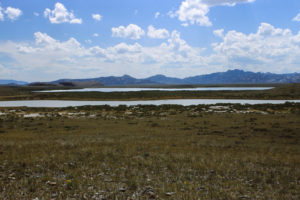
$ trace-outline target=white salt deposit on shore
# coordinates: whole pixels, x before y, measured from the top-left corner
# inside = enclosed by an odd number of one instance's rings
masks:
[[[29,113],[31,114],[26,114],[22,117],[27,118],[33,118],[42,117],[46,117],[43,115],[38,114],[40,113]]]

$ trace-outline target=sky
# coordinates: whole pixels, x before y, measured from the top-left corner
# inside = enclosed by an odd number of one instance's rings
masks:
[[[61,0],[57,1],[47,0],[0,0],[0,79],[12,79],[26,81],[50,81],[62,78],[89,78],[105,76],[121,76],[125,74],[139,78],[143,78],[158,74],[180,78],[235,69],[257,72],[288,73],[300,72],[300,0],[145,0]]]

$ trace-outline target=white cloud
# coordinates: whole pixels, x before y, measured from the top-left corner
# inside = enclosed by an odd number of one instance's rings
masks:
[[[145,31],[137,25],[133,24],[129,24],[127,27],[121,26],[117,27],[113,27],[112,30],[112,35],[113,37],[117,37],[128,38],[136,40],[141,38],[141,36],[145,35]]]
[[[97,21],[101,21],[102,17],[100,14],[92,14],[92,18]]]
[[[33,47],[32,48],[33,51],[38,52],[50,52],[54,53],[58,55],[60,54],[62,55],[57,57],[62,57],[69,55],[80,56],[85,54],[84,48],[81,45],[76,39],[71,37],[70,39],[65,42],[61,42],[57,40],[56,40],[45,33],[37,32],[33,35],[35,36],[35,41],[37,48]]]
[[[40,14],[36,12],[33,12],[33,16],[34,15],[38,17]]]
[[[222,42],[218,44],[215,44],[214,49],[219,55],[224,55],[227,59],[228,63],[232,63],[239,64],[244,66],[259,66],[261,71],[284,71],[284,69],[290,69],[287,71],[292,71],[291,69],[298,71],[300,70],[299,63],[300,63],[300,59],[298,55],[300,55],[300,32],[294,36],[291,31],[292,30],[276,28],[269,24],[262,22],[256,33],[252,33],[248,35],[240,32],[234,31],[229,31],[224,37]]]
[[[217,29],[219,30],[214,30],[213,33],[215,36],[220,37],[222,38],[223,36],[224,29]]]
[[[294,17],[293,20],[294,21],[300,22],[300,13],[298,13],[297,16]]]
[[[93,35],[94,37],[98,37],[100,35],[98,33],[94,33]]]
[[[48,8],[45,9],[44,14],[45,17],[48,17],[50,22],[55,24],[64,23],[76,24],[80,24],[82,23],[82,19],[78,18],[75,17],[72,11],[70,12],[67,10],[63,4],[58,2],[58,3],[55,4],[55,8],[52,10],[51,10]]]
[[[7,7],[5,11],[4,12],[9,19],[13,21],[18,19],[22,14],[22,11],[21,10],[17,8]]]
[[[186,41],[182,39],[180,33],[177,31],[172,31],[170,39],[168,39],[168,43],[166,46],[164,43],[160,46],[163,47],[167,47],[168,51],[167,51],[169,55],[173,56],[168,60],[165,61],[170,62],[188,63],[193,66],[195,63],[200,64],[202,63],[201,59],[202,61],[201,53],[204,49],[189,46]]]
[[[40,44],[44,46],[56,46],[57,42],[57,41],[45,33],[37,32],[35,33],[34,34],[36,44]]]
[[[191,24],[197,24],[201,26],[211,26],[212,24],[207,16],[206,16],[209,11],[209,7],[208,5],[203,3],[202,0],[187,0],[183,1],[178,11],[177,11],[170,17],[174,17],[177,16],[180,21],[184,22],[188,22]]]
[[[132,45],[129,45],[125,43],[121,43],[111,47],[107,48],[105,54],[112,60],[117,60],[120,58],[116,57],[121,54],[137,54],[141,52],[142,50],[142,46],[140,44],[136,43]]]
[[[160,12],[156,12],[154,16],[156,20],[160,15]]]
[[[149,26],[148,27],[148,37],[157,39],[161,39],[168,38],[169,36],[169,34],[168,30],[164,29],[156,29],[151,25]]]
[[[2,10],[3,10],[1,6],[0,7],[0,21],[4,21],[4,16],[2,12]]]
[[[291,30],[278,28],[266,23],[262,23],[257,29],[255,33],[246,34],[233,30],[225,32],[221,29],[215,31],[215,34],[220,36],[221,41],[213,44],[211,51],[207,52],[203,49],[191,46],[186,41],[182,39],[178,31],[173,31],[170,35],[168,40],[156,46],[144,46],[138,43],[131,44],[121,43],[114,46],[106,47],[97,46],[85,47],[74,38],[63,41],[57,40],[45,33],[38,32],[34,33],[35,41],[31,43],[25,42],[8,42],[0,44],[0,53],[3,53],[12,59],[8,62],[3,61],[1,64],[8,70],[5,74],[13,74],[19,79],[35,81],[42,80],[52,80],[61,77],[77,78],[82,76],[91,77],[129,74],[138,77],[144,77],[156,74],[161,73],[171,76],[178,76],[182,77],[191,76],[198,74],[222,71],[238,67],[245,70],[281,73],[300,72],[300,31],[294,34]],[[32,76],[34,71],[40,76]],[[13,67],[18,65],[18,69]]]
[[[174,63],[179,64],[200,63],[199,59],[200,49],[190,47],[185,41],[180,38],[180,34],[175,30],[168,41],[158,46],[149,47],[145,47],[137,43],[131,44],[121,43],[111,47],[103,48],[99,46],[95,46],[88,48],[82,46],[74,37],[66,41],[59,41],[44,33],[38,32],[34,33],[35,43],[20,43],[8,42],[0,44],[0,52],[9,55],[13,61],[13,65],[20,67],[16,76],[23,76],[23,81],[27,77],[31,77],[31,81],[43,80],[43,76],[47,77],[47,81],[52,76],[57,78],[59,76],[71,77],[82,76],[83,71],[86,77],[90,76],[95,78],[95,74],[104,75],[112,74],[117,75],[128,74],[144,76],[155,73],[162,73],[161,67],[167,65]],[[33,71],[37,72],[40,76],[32,76]],[[8,64],[3,62],[3,65]],[[170,72],[172,72],[170,67]]]
[[[178,10],[174,12],[170,11],[168,14],[171,18],[178,17],[178,18],[181,22],[185,22],[182,24],[187,27],[188,23],[190,24],[196,24],[200,26],[211,26],[212,24],[210,20],[207,15],[210,11],[210,7],[217,6],[233,6],[237,4],[238,3],[248,3],[256,1],[254,0],[184,0],[181,4]]]

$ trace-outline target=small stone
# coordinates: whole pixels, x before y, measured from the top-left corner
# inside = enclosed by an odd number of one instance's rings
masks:
[[[239,196],[239,199],[248,199],[250,197],[247,195],[243,195]]]
[[[118,191],[122,192],[126,192],[126,188],[124,187],[122,187],[118,189],[120,190]]]
[[[57,185],[57,183],[55,182],[48,181],[47,184],[53,186]]]
[[[171,196],[175,194],[175,192],[167,192],[166,194],[167,196]]]
[[[142,193],[142,195],[144,195],[148,196],[149,199],[156,199],[156,195],[153,188],[151,186],[147,186]]]

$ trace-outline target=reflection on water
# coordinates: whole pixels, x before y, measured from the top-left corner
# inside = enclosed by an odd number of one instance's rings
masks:
[[[249,100],[245,99],[241,100],[237,99],[231,100],[233,99],[171,99],[169,100],[158,100],[136,101],[74,101],[52,100],[39,100],[25,101],[27,100],[21,101],[0,101],[0,107],[23,107],[21,106],[30,107],[61,107],[93,105],[107,105],[114,106],[125,105],[129,106],[136,105],[153,105],[174,104],[186,106],[202,104],[207,104],[205,105],[212,104],[224,103],[243,104],[282,104],[286,102],[291,102],[300,103],[300,100]]]
[[[274,88],[272,87],[204,87],[200,88],[88,88],[80,89],[60,90],[54,90],[40,91],[36,91],[39,92],[87,92],[127,92],[146,91],[241,91],[260,90],[268,90]]]

